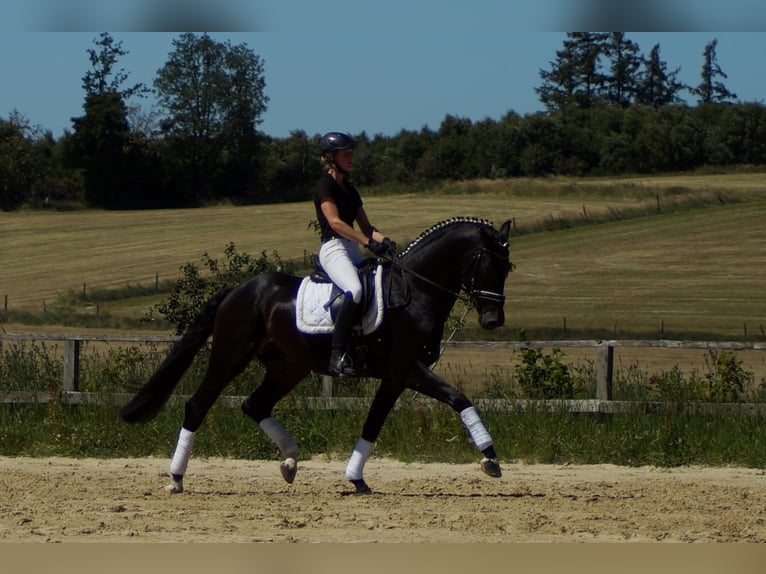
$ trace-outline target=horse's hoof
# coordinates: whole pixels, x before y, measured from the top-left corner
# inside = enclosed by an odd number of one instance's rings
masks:
[[[357,480],[350,480],[355,487],[356,491],[355,489],[354,495],[367,495],[372,494],[372,490],[370,488],[362,478]]]
[[[297,473],[298,468],[297,461],[293,458],[288,458],[280,463],[280,470],[282,475],[284,479],[287,483],[292,484],[294,480]]]
[[[184,489],[182,480],[172,480],[169,484],[164,487],[166,494],[170,495],[183,493]]]
[[[484,458],[481,462],[481,468],[484,473],[492,477],[497,478],[502,477],[502,472],[498,460],[495,458],[492,459],[488,458]]]

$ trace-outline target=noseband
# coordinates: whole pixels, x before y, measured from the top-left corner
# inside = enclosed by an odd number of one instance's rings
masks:
[[[508,271],[513,266],[506,261],[505,257],[488,249],[483,247],[479,252],[474,255],[468,269],[474,268],[469,285],[466,289],[470,300],[477,308],[483,302],[497,304],[501,306],[505,303],[505,296],[501,293],[478,289],[475,288],[481,264],[482,257],[486,254],[499,259],[508,265]]]

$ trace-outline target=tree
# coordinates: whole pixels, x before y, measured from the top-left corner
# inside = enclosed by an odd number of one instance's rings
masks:
[[[636,102],[657,108],[666,105],[682,101],[679,95],[680,91],[688,88],[676,79],[681,69],[679,67],[671,72],[667,72],[667,63],[660,59],[660,44],[656,44],[652,49],[648,58],[643,60],[643,71],[639,78],[636,96]]]
[[[11,211],[16,209],[26,200],[31,189],[31,176],[34,171],[31,165],[31,145],[26,135],[29,128],[28,122],[19,113],[14,111],[7,121],[0,118],[0,208],[4,211]]]
[[[589,108],[602,96],[606,79],[600,68],[600,58],[607,52],[608,33],[580,32],[578,33],[568,33],[562,50],[556,52],[557,58],[555,62],[551,62],[551,70],[540,70],[540,75],[544,83],[535,90],[548,110],[553,111],[573,105],[580,108]]]
[[[703,65],[701,73],[702,82],[691,92],[698,96],[698,103],[702,104],[713,103],[727,103],[729,99],[736,99],[737,95],[729,91],[722,82],[718,81],[717,78],[727,78],[727,76],[722,70],[717,61],[716,49],[717,45],[717,39],[714,39],[705,46],[703,57]]]
[[[102,33],[94,42],[98,49],[88,49],[91,67],[82,78],[82,84],[85,91],[84,116],[72,118],[74,133],[69,150],[69,160],[72,165],[84,170],[85,198],[90,204],[113,209],[140,207],[140,191],[133,178],[141,171],[135,161],[136,155],[131,143],[127,102],[128,97],[146,94],[147,88],[139,83],[129,87],[123,87],[128,75],[125,71],[116,67],[119,58],[129,53],[107,33]]]
[[[605,80],[605,99],[624,108],[628,107],[633,100],[637,91],[637,85],[638,81],[637,74],[642,62],[639,52],[639,48],[636,43],[626,38],[624,32],[609,33],[609,40],[605,47],[605,53],[609,62],[609,74]]]
[[[173,42],[174,49],[165,65],[159,70],[154,83],[160,102],[166,113],[161,125],[170,142],[176,176],[181,177],[193,195],[189,200],[196,202],[208,195],[221,195],[221,191],[214,193],[216,177],[225,171],[225,163],[240,162],[252,157],[257,125],[266,109],[268,98],[264,93],[265,85],[262,60],[244,45],[232,46],[228,41],[224,43],[216,42],[206,34],[199,36],[186,32]]]
[[[315,138],[310,138],[303,130],[293,130],[287,139],[282,140],[270,139],[264,149],[265,153],[263,175],[265,195],[263,199],[269,199],[275,201],[304,200],[310,198],[312,187],[321,173],[321,164],[318,157],[318,146]]]
[[[83,87],[87,96],[96,96],[117,93],[124,101],[134,96],[144,96],[150,90],[140,82],[128,87],[124,87],[124,83],[128,79],[129,75],[124,69],[114,70],[119,58],[130,54],[122,46],[122,42],[115,42],[109,33],[102,33],[94,43],[99,49],[87,49],[92,69],[83,76]]]

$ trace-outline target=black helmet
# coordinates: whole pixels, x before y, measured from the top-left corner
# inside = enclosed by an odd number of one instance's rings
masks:
[[[328,150],[332,152],[347,149],[354,149],[356,144],[353,139],[347,134],[340,132],[327,132],[319,141],[320,152],[323,156]]]

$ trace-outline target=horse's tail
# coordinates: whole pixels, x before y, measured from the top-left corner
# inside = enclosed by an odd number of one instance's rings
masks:
[[[197,352],[207,340],[212,332],[216,313],[221,303],[233,288],[229,287],[220,290],[212,296],[204,306],[192,325],[188,328],[180,340],[175,343],[168,355],[160,365],[147,383],[142,387],[131,401],[121,408],[120,413],[122,420],[129,423],[139,423],[146,422],[154,418],[167,401],[175,387],[193,360]]]

